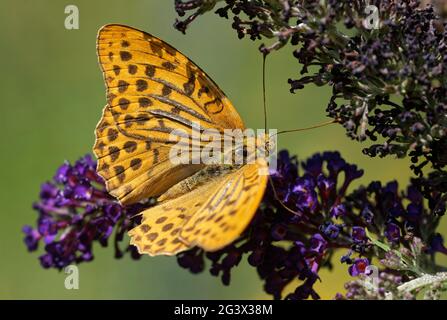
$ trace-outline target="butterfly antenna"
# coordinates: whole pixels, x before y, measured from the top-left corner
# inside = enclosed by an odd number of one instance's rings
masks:
[[[308,127],[301,128],[288,130],[278,131],[275,135],[283,134],[285,133],[296,132],[305,131],[322,127],[332,124],[340,122],[339,121],[338,119],[335,119],[321,123]]]
[[[302,131],[309,130],[321,127],[323,127],[330,124],[336,123],[339,121],[337,119],[322,123],[312,126],[303,128],[287,130],[280,131],[274,134],[273,136],[285,133]],[[269,181],[272,187],[273,193],[275,200],[279,202],[282,207],[293,214],[297,215],[301,215],[300,213],[290,208],[285,204],[283,202],[279,197],[271,176],[270,174],[269,177]]]
[[[285,204],[283,202],[279,197],[273,182],[271,175],[268,176],[269,180],[269,181],[272,187],[273,193],[275,200],[279,202],[283,208],[290,212],[291,213],[295,215],[300,215],[302,214],[290,208]]]
[[[266,92],[266,59],[268,52],[264,50],[263,54],[262,75],[262,79],[263,99],[264,121],[264,128],[266,131],[268,127],[267,118],[267,113]],[[272,187],[273,193],[275,200],[279,202],[283,208],[295,215],[300,215],[300,213],[291,209],[287,205],[283,203],[279,197],[271,176],[270,175],[268,176],[270,184]]]
[[[266,91],[266,58],[269,51],[263,51],[262,75],[262,79],[263,99],[264,121],[264,128],[266,131],[268,127],[267,124],[267,114]],[[285,204],[283,202],[279,197],[271,176],[272,175],[268,175],[270,185],[271,184],[275,200],[279,202],[282,207],[291,213],[295,215],[301,215],[300,213],[290,208]],[[330,121],[315,125],[310,127],[297,129],[287,130],[280,131],[273,135],[277,135],[290,132],[295,132],[308,130],[325,126],[339,121],[335,120],[332,120]]]
[[[264,52],[263,55],[262,74],[262,80],[263,96],[263,100],[264,118],[264,130],[267,130],[267,114],[266,95],[266,61],[267,53]]]

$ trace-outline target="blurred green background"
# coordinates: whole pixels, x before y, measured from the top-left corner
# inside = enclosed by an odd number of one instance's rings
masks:
[[[244,262],[233,275],[232,285],[224,288],[219,279],[212,277],[206,272],[200,275],[192,275],[178,266],[175,258],[160,257],[154,258],[146,257],[136,262],[127,257],[118,261],[114,259],[112,249],[95,248],[95,261],[80,265],[80,290],[68,290],[64,288],[65,273],[54,270],[45,270],[40,267],[37,253],[29,254],[23,243],[21,229],[23,224],[34,224],[37,215],[31,208],[33,201],[37,200],[40,184],[51,177],[58,166],[66,159],[73,161],[91,150],[94,140],[93,130],[105,104],[105,90],[95,51],[96,32],[102,25],[114,22],[134,26],[160,37],[184,53],[201,66],[219,85],[234,103],[248,127],[263,128],[261,74],[262,59],[257,49],[261,43],[238,39],[229,22],[212,14],[199,18],[184,36],[172,27],[175,17],[173,1],[139,0],[130,1],[98,0],[59,1],[49,0],[2,0],[0,4],[0,63],[2,76],[0,80],[2,133],[0,137],[2,149],[0,159],[2,218],[0,226],[0,299],[24,299],[106,299],[110,298],[131,299],[190,299],[209,298],[220,299],[267,298],[255,271]],[[299,69],[289,47],[268,57],[267,80],[270,128],[286,129],[309,126],[326,120],[324,112],[329,95],[329,89],[310,87],[293,95],[289,93],[288,78],[297,76]],[[361,154],[362,145],[347,139],[343,129],[338,126],[329,126],[309,131],[280,136],[279,148],[286,148],[304,158],[318,151],[339,150],[346,159],[365,169],[364,183],[374,179],[385,181],[396,179],[405,185],[410,177],[407,160],[383,159],[371,159]],[[321,272],[322,282],[317,286],[323,298],[332,298],[336,292],[343,291],[343,283],[349,279],[345,265],[332,272]],[[80,30],[65,30],[65,5],[76,4],[80,11]]]

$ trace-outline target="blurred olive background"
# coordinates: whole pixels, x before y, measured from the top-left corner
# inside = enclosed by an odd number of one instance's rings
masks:
[[[263,291],[255,270],[244,261],[233,275],[232,283],[228,288],[206,272],[200,275],[193,275],[178,266],[175,258],[161,257],[154,258],[146,257],[136,262],[127,257],[118,261],[113,258],[113,248],[94,248],[95,258],[93,262],[80,265],[80,290],[68,290],[64,288],[65,273],[54,270],[45,270],[40,267],[37,253],[28,253],[23,243],[21,228],[24,224],[34,224],[37,216],[30,206],[37,200],[40,184],[53,176],[55,169],[66,159],[72,161],[91,151],[94,140],[93,130],[105,104],[105,90],[95,51],[96,32],[102,25],[113,22],[131,25],[160,37],[184,53],[201,66],[219,84],[236,106],[248,127],[263,128],[261,74],[262,59],[257,49],[261,43],[238,39],[229,22],[213,14],[199,18],[184,36],[172,27],[175,17],[173,1],[139,0],[130,1],[98,0],[59,1],[49,0],[2,0],[0,4],[1,127],[0,190],[1,207],[0,240],[0,298],[7,299],[25,298],[30,299],[54,298],[59,299],[182,299],[218,299],[269,298]],[[326,120],[324,111],[329,97],[329,88],[310,87],[294,95],[290,94],[287,79],[298,75],[299,69],[289,47],[268,57],[267,78],[269,113],[269,127],[283,129],[309,126]],[[328,150],[339,150],[346,159],[365,169],[364,183],[374,179],[385,181],[396,179],[402,184],[406,184],[410,176],[407,160],[383,159],[371,159],[361,154],[362,145],[346,138],[344,130],[337,126],[280,136],[279,148],[287,148],[302,159],[316,152]],[[349,279],[345,264],[332,272],[321,272],[322,282],[317,286],[323,298],[332,298],[336,292],[343,291],[343,283]],[[80,11],[80,30],[65,30],[65,5],[76,4]]]

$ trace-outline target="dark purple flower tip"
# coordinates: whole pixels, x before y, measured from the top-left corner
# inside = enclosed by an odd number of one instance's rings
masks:
[[[89,185],[77,184],[73,190],[73,198],[77,200],[90,200],[92,197],[93,192],[93,188]]]
[[[335,223],[329,222],[321,226],[320,227],[320,231],[327,237],[334,240],[335,239],[337,238],[340,233],[341,229],[342,231],[342,226],[334,224]]]
[[[394,223],[388,223],[386,226],[385,231],[384,233],[389,242],[395,243],[399,242],[401,235],[400,227]]]
[[[262,248],[256,248],[258,249],[254,249],[252,253],[249,255],[248,260],[249,264],[253,266],[258,266],[263,262],[264,254],[264,250],[260,249]]]
[[[370,264],[368,259],[366,258],[356,258],[353,263],[349,268],[348,270],[350,275],[354,277],[355,276],[357,276],[361,274],[365,274],[366,269],[369,265]]]
[[[272,238],[277,241],[283,240],[287,234],[287,227],[285,224],[281,223],[274,225],[271,232]]]
[[[95,171],[96,167],[96,162],[92,157],[91,155],[87,155],[77,161],[76,162],[73,167],[74,170],[78,175],[83,176],[88,176],[91,170]]]
[[[382,185],[380,181],[374,181],[370,182],[367,188],[369,193],[370,191],[371,193],[376,192],[376,193],[381,191],[382,187]]]
[[[285,298],[288,300],[301,300],[306,299],[310,297],[315,300],[321,299],[320,298],[320,297],[313,288],[313,284],[315,283],[316,279],[316,277],[307,280],[301,285],[295,289],[295,291],[291,294],[290,294]]]
[[[415,221],[419,220],[419,219],[423,213],[423,208],[422,204],[410,203],[407,207],[406,218],[411,221]]]
[[[363,219],[367,224],[371,224],[373,221],[374,217],[374,213],[372,211],[370,206],[368,205],[366,205],[363,209],[361,213],[361,216]]]
[[[384,193],[388,193],[388,194],[392,195],[393,198],[396,198],[398,195],[398,185],[397,181],[392,181],[388,183],[387,183],[385,187],[384,188]]]
[[[323,254],[326,249],[328,244],[321,234],[315,234],[311,237],[310,241],[310,245],[309,252],[319,255]]]
[[[341,156],[339,152],[326,152],[322,155],[327,162],[327,168],[330,173],[331,176],[335,176],[339,174],[341,170],[345,167],[346,163],[346,162]]]
[[[84,253],[81,256],[81,260],[84,261],[91,261],[95,258],[94,257],[91,251],[88,251]]]
[[[318,196],[315,190],[314,191],[315,186],[314,182],[308,177],[305,177],[298,179],[296,183],[292,189],[292,193],[288,195],[287,200],[295,202],[296,207],[300,209],[301,211],[305,210],[309,210],[311,213],[315,210],[318,205]]]
[[[335,218],[344,217],[346,214],[346,207],[344,204],[340,204],[331,208],[330,212],[330,216],[333,218]]]
[[[351,237],[354,243],[362,243],[366,241],[366,232],[364,228],[362,227],[354,226],[353,228],[352,226]]]
[[[51,217],[43,217],[39,219],[38,228],[39,235],[40,234],[44,236],[51,235],[56,235],[58,231],[58,227],[56,223],[53,221]]]
[[[345,300],[345,297],[340,293],[336,293],[335,297],[333,298],[336,300]]]
[[[421,203],[423,200],[423,196],[421,192],[413,185],[410,185],[407,189],[407,198],[413,203]]]
[[[315,154],[310,158],[302,164],[303,167],[306,173],[314,177],[318,177],[322,172],[323,164],[323,160],[324,160],[321,154]]]
[[[348,253],[347,253],[341,257],[340,262],[343,263],[352,264],[353,262],[351,258],[352,254],[352,251],[350,250],[349,249]]]
[[[335,181],[332,179],[325,177],[324,174],[320,174],[317,179],[317,185],[321,192],[323,197],[327,198],[329,196],[330,192],[334,190],[335,186]]]
[[[123,211],[123,207],[116,203],[111,203],[113,204],[107,204],[104,209],[104,211],[109,218],[115,223],[122,217]]]
[[[432,238],[430,242],[430,245],[427,251],[428,251],[428,253],[432,254],[436,252],[441,252],[439,253],[447,254],[447,249],[444,245],[444,240],[441,234],[437,233]]]
[[[278,177],[285,177],[289,178],[293,180],[294,178],[295,180],[298,175],[298,170],[297,161],[296,157],[290,157],[289,152],[286,150],[282,150],[278,152],[277,161],[277,165],[276,170],[273,170],[269,173],[271,174],[273,178]]]
[[[362,169],[357,169],[359,168],[355,165],[346,165],[344,169],[346,177],[347,178],[345,178],[347,182],[350,182],[359,178],[363,176],[364,172]]]
[[[203,271],[205,263],[204,258],[204,252],[196,247],[188,251],[184,252],[177,255],[178,264],[184,268],[189,269],[193,273],[199,273]],[[209,272],[214,273],[218,276],[220,269],[216,268]]]
[[[37,250],[38,246],[38,243],[41,237],[38,231],[32,228],[31,226],[26,225],[22,227],[22,231],[25,235],[24,241],[28,249],[28,251],[33,251]]]
[[[39,257],[40,262],[43,268],[47,269],[53,266],[53,259],[51,254],[47,253]]]
[[[68,181],[69,175],[72,169],[71,165],[67,162],[64,163],[64,164],[59,167],[54,177],[54,180],[58,183],[64,184]]]
[[[222,266],[227,269],[229,269],[234,266],[238,265],[241,260],[242,254],[236,249],[232,249],[234,250],[230,250],[226,256],[222,261]]]
[[[41,185],[40,198],[43,200],[47,200],[53,198],[54,198],[58,195],[59,191],[59,189],[53,184],[48,182]]]

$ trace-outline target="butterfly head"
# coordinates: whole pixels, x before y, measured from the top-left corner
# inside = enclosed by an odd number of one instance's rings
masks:
[[[256,141],[258,156],[264,156],[265,158],[269,157],[272,153],[274,153],[276,146],[276,136],[274,136],[267,134],[263,134],[256,137]]]
[[[235,151],[236,155],[241,157],[247,161],[248,163],[260,158],[267,159],[274,150],[276,144],[273,138],[267,134],[261,134],[263,135],[251,136],[245,137],[242,145],[237,146]]]

